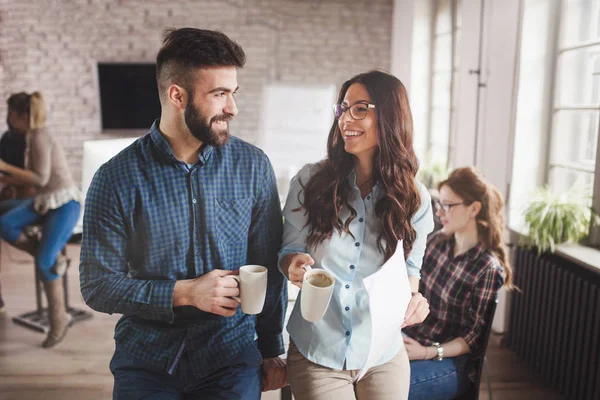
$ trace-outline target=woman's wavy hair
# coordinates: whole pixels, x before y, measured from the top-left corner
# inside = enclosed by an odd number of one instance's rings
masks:
[[[10,96],[7,102],[9,109],[15,111],[20,114],[25,114],[29,116],[29,129],[37,129],[43,127],[46,121],[47,116],[45,104],[42,94],[38,91],[36,91],[30,94],[23,92],[16,93]]]
[[[504,202],[500,193],[492,184],[488,183],[480,172],[473,167],[456,168],[447,179],[439,183],[438,189],[447,186],[468,205],[476,201],[481,203],[481,208],[476,218],[479,241],[483,244],[487,251],[497,257],[504,269],[505,280],[504,286],[509,289],[514,288],[513,282],[513,271],[509,261],[503,241],[504,223],[504,218],[502,214]]]
[[[381,229],[378,239],[378,248],[384,255],[386,261],[394,254],[399,240],[403,239],[404,255],[406,259],[411,251],[417,234],[410,221],[421,205],[420,191],[414,178],[418,169],[418,161],[413,148],[413,122],[407,94],[405,87],[396,77],[382,71],[371,71],[356,76],[344,83],[339,91],[338,103],[342,103],[349,87],[356,83],[362,84],[368,92],[375,107],[377,126],[377,142],[373,172],[373,183],[379,185],[384,193],[374,206],[376,214],[380,221]],[[350,234],[349,225],[358,214],[350,204],[350,198],[353,194],[348,178],[354,169],[354,156],[346,152],[344,141],[336,120],[334,120],[328,136],[327,149],[327,157],[319,163],[318,170],[305,185],[301,182],[303,189],[298,196],[304,195],[300,208],[293,211],[304,209],[310,228],[307,243],[309,247],[314,247],[331,237],[334,230]],[[340,215],[344,207],[349,208],[350,216],[345,221],[341,220]]]

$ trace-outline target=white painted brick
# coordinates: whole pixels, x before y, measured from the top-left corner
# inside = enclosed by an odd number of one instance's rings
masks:
[[[0,3],[0,98],[0,120],[4,120],[6,113],[5,99],[15,91],[43,90],[50,111],[48,126],[66,150],[76,180],[81,179],[82,141],[108,137],[101,133],[96,62],[153,62],[161,43],[162,30],[167,27],[190,26],[207,29],[219,29],[241,44],[247,53],[247,65],[238,77],[241,88],[238,98],[240,113],[232,124],[232,133],[252,143],[258,142],[263,85],[275,82],[294,84],[333,84],[337,86],[354,74],[374,68],[389,69],[393,0],[320,0],[178,0],[5,0]]]

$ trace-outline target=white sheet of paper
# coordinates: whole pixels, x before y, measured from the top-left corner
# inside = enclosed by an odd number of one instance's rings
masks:
[[[365,364],[356,377],[355,381],[362,379],[369,368],[373,367],[376,362],[380,360],[388,349],[392,338],[401,335],[401,328],[408,305],[411,299],[411,290],[404,258],[403,247],[403,241],[400,241],[394,254],[377,272],[364,279],[364,284],[368,294],[372,328],[370,347]]]

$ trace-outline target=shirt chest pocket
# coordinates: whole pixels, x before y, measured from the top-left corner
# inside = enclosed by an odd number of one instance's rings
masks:
[[[238,243],[247,243],[248,233],[252,217],[252,211],[254,200],[253,198],[235,199],[229,199],[217,198],[215,202],[216,213],[216,229],[219,240],[227,244]]]

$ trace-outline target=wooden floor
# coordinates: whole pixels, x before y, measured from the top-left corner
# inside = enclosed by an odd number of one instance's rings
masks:
[[[119,317],[96,313],[92,319],[76,324],[71,328],[65,341],[53,349],[45,350],[40,347],[44,335],[14,324],[11,319],[14,315],[34,309],[33,265],[29,256],[1,243],[0,276],[3,297],[6,303],[6,312],[0,315],[0,400],[18,400],[41,399],[48,400],[111,399],[112,379],[108,365],[114,349],[113,333],[114,325]],[[488,351],[488,360],[493,400],[524,399],[539,399],[550,400],[563,398],[552,390],[543,387],[536,375],[509,350],[492,343]],[[71,305],[86,308],[79,292],[78,267],[79,246],[69,244],[68,253],[74,262],[69,270]],[[262,400],[274,400],[279,398],[279,391],[265,394]],[[483,382],[480,399],[488,400],[486,387]]]

